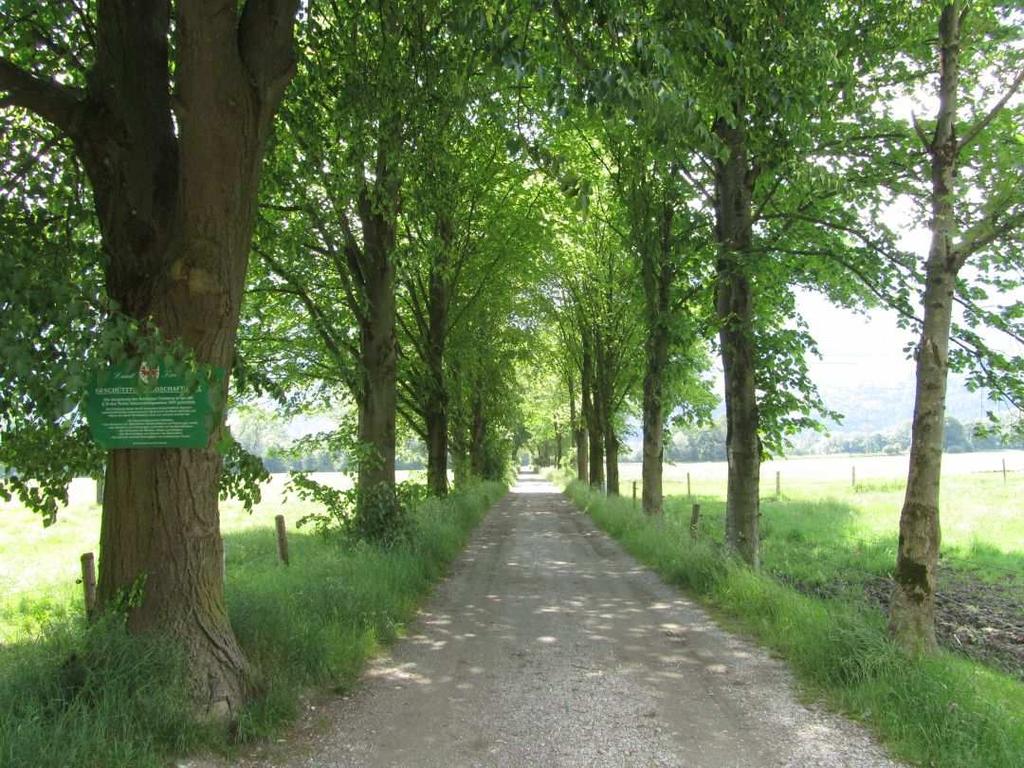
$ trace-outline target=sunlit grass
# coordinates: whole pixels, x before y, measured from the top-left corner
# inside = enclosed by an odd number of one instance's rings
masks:
[[[850,482],[815,482],[803,479],[786,485],[780,498],[774,495],[774,479],[762,485],[762,563],[766,569],[809,584],[836,583],[862,584],[867,579],[889,575],[895,564],[900,510],[906,481],[897,478],[863,480],[852,486]],[[1000,473],[976,475],[956,475],[944,479],[940,499],[940,515],[942,530],[942,563],[949,568],[970,572],[977,578],[1024,592],[1024,477],[1012,474],[1005,483]],[[685,483],[666,483],[666,514],[688,520],[693,502],[701,504],[703,536],[719,541],[724,537],[725,487],[713,495],[686,496]]]
[[[69,487],[69,505],[60,511],[55,524],[44,528],[40,517],[19,504],[0,502],[0,644],[29,636],[39,628],[39,622],[58,604],[63,606],[82,605],[81,588],[77,582],[81,573],[80,556],[86,552],[99,553],[100,508],[96,501],[95,483],[92,479],[78,478]],[[314,509],[314,504],[285,493],[288,475],[275,475],[263,489],[262,500],[248,513],[238,501],[228,500],[220,503],[221,531],[226,535],[243,531],[260,532],[273,552],[274,516],[284,513],[290,531],[294,531],[294,522]],[[318,480],[342,487],[350,485],[351,479],[340,473],[314,475]],[[226,538],[225,545],[229,561],[232,556],[230,538]],[[412,473],[399,471],[399,479],[408,479]]]

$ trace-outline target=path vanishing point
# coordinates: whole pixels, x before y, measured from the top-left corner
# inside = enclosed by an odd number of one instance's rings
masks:
[[[717,627],[704,611],[631,558],[549,483],[523,474],[515,488],[492,509],[405,637],[368,668],[362,685],[348,697],[317,701],[290,737],[232,764],[248,766],[340,767],[411,766],[418,768],[473,766],[681,766],[697,768],[847,766],[861,768],[896,766],[858,724],[799,702],[786,666],[752,644]]]

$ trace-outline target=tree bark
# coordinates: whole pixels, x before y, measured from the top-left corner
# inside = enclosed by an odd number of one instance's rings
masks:
[[[760,449],[753,341],[753,293],[748,273],[751,268],[752,220],[751,201],[756,172],[748,166],[745,137],[742,127],[733,127],[720,117],[715,123],[715,133],[728,150],[728,159],[715,161],[717,264],[716,309],[720,328],[719,335],[725,382],[728,476],[726,520],[726,544],[755,569],[759,562],[759,491]]]
[[[657,515],[663,512],[664,404],[664,390],[669,348],[670,292],[674,276],[671,264],[671,246],[673,209],[666,204],[662,216],[659,248],[648,247],[643,249],[641,256],[646,320],[645,363],[642,410],[643,422],[642,483],[642,508],[648,515]]]
[[[662,514],[663,509],[663,465],[664,449],[663,442],[665,414],[663,410],[664,380],[668,351],[668,333],[663,324],[659,323],[648,330],[646,364],[643,387],[642,507],[645,513],[652,515]]]
[[[577,474],[577,479],[581,482],[585,483],[589,482],[589,444],[587,430],[581,425],[575,430],[575,438],[577,454],[576,466]]]
[[[480,478],[485,478],[487,466],[486,447],[486,420],[483,408],[483,399],[478,395],[473,395],[471,409],[472,413],[471,422],[470,449],[470,470],[473,476]]]
[[[619,484],[618,455],[619,445],[612,420],[609,414],[605,413],[603,421],[603,434],[604,438],[607,482],[606,489],[608,495],[619,495],[620,489]]]
[[[897,642],[911,653],[932,652],[936,650],[935,625],[936,572],[940,547],[939,498],[944,430],[949,338],[956,276],[964,261],[951,242],[956,230],[953,201],[957,152],[956,121],[959,68],[960,17],[954,4],[944,6],[939,23],[940,66],[939,109],[934,137],[930,149],[932,180],[931,205],[932,209],[931,242],[927,263],[922,332],[916,355],[916,394],[911,439],[908,481],[900,519],[900,529],[894,591],[890,611],[890,629]]]
[[[362,249],[350,245],[347,251],[353,274],[359,276],[366,299],[359,319],[360,337],[361,386],[358,395],[358,438],[362,449],[358,463],[358,493],[356,515],[360,514],[366,502],[393,491],[395,482],[397,383],[396,302],[393,258],[396,242],[396,221],[399,205],[401,177],[397,168],[400,143],[400,126],[393,115],[378,136],[373,180],[365,183],[359,197],[357,207],[363,239]]]
[[[432,263],[428,280],[427,312],[428,318],[426,353],[428,388],[425,406],[428,457],[427,483],[431,493],[437,496],[445,496],[448,492],[447,460],[448,452],[448,393],[444,373],[445,344],[448,332],[448,284],[445,276],[453,234],[450,219],[440,216],[437,228],[442,247]]]
[[[600,429],[599,434],[604,446],[605,474],[605,490],[608,495],[619,495],[618,457],[618,441],[614,431],[614,417],[612,405],[613,397],[613,379],[611,366],[609,362],[606,341],[600,333],[593,336],[594,342],[596,367],[594,373],[594,405],[595,417]]]
[[[368,215],[362,216],[366,258],[363,270],[367,300],[365,313],[360,322],[360,346],[362,381],[359,404],[358,437],[363,450],[358,463],[358,486],[361,499],[378,492],[381,485],[393,488],[395,481],[395,443],[397,388],[396,345],[396,310],[392,256],[395,235],[394,226],[387,215],[373,211],[365,193],[362,205]]]
[[[108,455],[107,481],[100,535],[101,562],[98,594],[101,608],[127,607],[129,631],[158,633],[176,638],[184,648],[189,664],[190,686],[202,714],[220,721],[237,715],[242,704],[256,689],[251,669],[228,623],[223,592],[223,545],[219,530],[217,478],[221,463],[219,454],[212,450],[166,450],[115,450]],[[137,590],[138,599],[130,597]]]
[[[589,480],[590,485],[603,490],[605,480],[602,449],[603,439],[596,400],[596,386],[592,345],[588,334],[584,334],[582,358],[582,411],[587,432]]]
[[[230,371],[249,251],[264,143],[293,68],[292,33],[298,0],[249,0],[239,9],[238,2],[183,0],[176,4],[173,33],[170,2],[149,3],[143,10],[124,0],[109,0],[96,8],[96,59],[80,90],[43,80],[0,60],[0,89],[9,92],[7,102],[31,110],[70,137],[92,187],[106,261],[107,293],[144,328],[183,343],[202,364]],[[101,529],[98,599],[101,607],[124,609],[130,630],[174,636],[186,651],[191,689],[200,712],[218,720],[235,715],[254,686],[250,670],[228,623],[223,597],[222,544],[219,531],[218,478],[221,467],[216,431],[206,449],[128,449],[109,452]],[[175,35],[173,78],[170,57],[170,35]]]
[[[449,490],[448,479],[448,443],[447,438],[448,428],[447,409],[442,406],[433,408],[426,414],[428,464],[427,469],[427,487],[434,496],[446,496]]]
[[[575,391],[573,384],[572,376],[570,374],[569,383],[570,409],[570,420],[576,454],[576,475],[579,482],[588,482],[588,463],[586,431],[581,421],[581,417],[577,410]]]

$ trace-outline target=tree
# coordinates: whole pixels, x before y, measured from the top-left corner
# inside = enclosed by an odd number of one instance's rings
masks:
[[[476,479],[505,480],[521,443],[517,433],[523,422],[522,393],[513,374],[529,355],[528,331],[512,320],[528,317],[529,309],[524,301],[474,303],[474,310],[451,338],[451,442],[456,487],[463,486]]]
[[[471,306],[500,282],[492,278],[512,256],[517,238],[530,235],[516,229],[528,209],[523,173],[508,161],[505,137],[506,104],[495,95],[497,74],[486,57],[490,29],[488,17],[477,4],[453,1],[425,5],[395,1],[382,4],[324,5],[311,18],[311,33],[319,42],[304,47],[293,104],[284,114],[285,131],[277,145],[258,247],[262,268],[254,272],[255,312],[273,318],[280,330],[271,337],[272,354],[297,385],[350,394],[357,406],[356,438],[351,443],[359,474],[356,516],[391,505],[399,515],[394,493],[395,437],[399,415],[427,444],[429,485],[439,495],[447,491],[448,389],[446,362],[451,337]],[[250,339],[255,355],[269,347],[262,331]],[[298,349],[314,365],[288,366]],[[304,324],[315,331],[314,339],[302,338]]]
[[[938,106],[931,132],[916,122],[917,132],[927,154],[930,177],[931,242],[924,270],[923,314],[916,354],[916,390],[907,487],[900,519],[899,546],[889,627],[900,645],[915,653],[935,651],[935,591],[940,542],[938,510],[950,336],[958,275],[970,258],[982,256],[1024,223],[1024,197],[1020,196],[1021,165],[1002,165],[1004,147],[1020,139],[1006,106],[1024,83],[1024,73],[1019,46],[1002,43],[1020,36],[1003,26],[1015,23],[1006,9],[949,2],[943,6],[938,22]],[[973,75],[979,71],[1001,85],[1002,91],[988,108],[978,108],[967,123],[961,121],[965,23],[975,15],[978,19],[977,50],[965,54],[973,59]],[[971,160],[971,154],[996,156],[999,172],[989,176],[976,174],[978,170],[994,171],[991,159]],[[981,197],[981,204],[970,202],[970,196]],[[1003,138],[990,144],[993,133]],[[1012,246],[1007,256],[1020,253]]]
[[[695,14],[675,15],[665,6],[662,17],[665,43],[682,61],[679,86],[694,94],[688,116],[695,146],[704,158],[693,174],[713,223],[715,287],[718,344],[724,371],[729,474],[726,519],[726,544],[751,565],[758,565],[759,477],[762,456],[794,423],[789,413],[813,413],[817,405],[798,341],[810,338],[786,327],[794,312],[789,284],[808,269],[804,264],[795,272],[779,250],[789,245],[767,226],[767,214],[792,219],[799,209],[779,206],[805,190],[822,145],[832,140],[841,106],[832,96],[839,83],[850,76],[851,63],[861,52],[854,35],[845,31],[845,9],[810,3],[789,3],[784,9],[770,3],[752,3],[741,8],[725,3],[708,3]],[[844,47],[851,51],[840,57],[837,51]],[[785,361],[782,371],[774,363]]]
[[[593,167],[590,196],[585,212],[568,212],[564,222],[567,228],[556,251],[555,284],[552,291],[558,298],[555,308],[565,336],[572,339],[569,349],[576,355],[580,382],[582,419],[587,429],[589,480],[591,485],[605,488],[610,495],[618,494],[618,455],[621,414],[640,381],[642,361],[632,354],[642,337],[640,299],[637,291],[636,266],[621,235],[621,211],[608,191],[608,179]]]
[[[571,413],[575,406],[566,404],[566,358],[560,354],[557,335],[542,324],[533,335],[532,353],[518,371],[518,386],[525,395],[522,408],[524,427],[528,437],[529,445],[538,465],[561,467],[563,460],[569,458],[565,440],[571,421]]]
[[[643,395],[642,505],[646,514],[661,514],[665,423],[674,409],[685,404],[696,405],[703,401],[701,376],[708,362],[698,351],[703,349],[702,337],[709,322],[698,301],[707,291],[707,276],[701,272],[707,261],[707,244],[701,240],[699,224],[685,205],[686,196],[694,194],[677,161],[664,159],[671,150],[654,137],[669,135],[664,125],[647,126],[652,134],[628,137],[628,148],[618,147],[616,182],[628,214],[631,245],[640,265],[643,289],[645,329]],[[658,114],[658,104],[649,104],[646,114]]]
[[[106,293],[120,312],[139,323],[142,332],[178,342],[202,365],[231,370],[263,151],[275,113],[293,70],[292,35],[297,0],[261,0],[175,3],[155,2],[142,7],[113,0],[98,4],[93,14],[76,4],[38,13],[31,3],[17,10],[44,30],[55,24],[74,48],[31,46],[16,38],[5,42],[0,60],[0,84],[5,108],[28,110],[68,140],[89,181],[102,241]],[[225,611],[217,499],[221,460],[214,434],[207,449],[114,450],[108,453],[98,592],[102,605],[111,607],[141,588],[141,599],[127,601],[128,628],[172,635],[186,648],[191,684],[199,708],[217,719],[235,714],[254,686],[249,667],[230,628]]]
[[[105,355],[120,348],[119,328],[103,325],[104,309],[102,259],[86,180],[77,164],[64,162],[70,143],[46,124],[17,110],[0,111],[0,156],[6,159],[0,164],[0,271],[5,276],[0,291],[0,436],[0,497],[9,500],[15,493],[26,506],[42,514],[44,526],[55,521],[59,505],[67,503],[67,486],[75,476],[99,474],[103,465],[103,454],[90,440],[81,409],[76,408],[91,371],[105,362]]]
[[[445,495],[448,485],[447,471],[450,374],[448,341],[484,301],[506,307],[517,290],[532,279],[537,247],[547,235],[538,217],[544,189],[530,179],[532,172],[509,155],[511,115],[504,99],[496,94],[504,83],[495,73],[475,62],[480,51],[471,49],[460,64],[465,72],[451,88],[462,96],[445,100],[446,115],[423,125],[410,160],[402,221],[402,265],[399,298],[400,345],[399,410],[428,447],[428,486],[435,495]]]
[[[297,390],[303,385],[326,387],[337,397],[339,387],[352,396],[358,410],[353,436],[344,437],[358,469],[356,516],[398,520],[401,514],[395,491],[397,381],[396,276],[399,221],[408,154],[437,84],[425,76],[439,10],[390,0],[380,4],[318,4],[312,12],[302,42],[293,100],[282,113],[283,128],[273,153],[256,248],[262,267],[255,273],[257,300],[265,299],[281,329],[267,341],[255,334],[250,347],[260,353],[270,341],[272,355],[283,361],[291,359],[290,341],[306,326],[314,330],[314,341],[303,339],[297,342],[315,364],[289,381]]]

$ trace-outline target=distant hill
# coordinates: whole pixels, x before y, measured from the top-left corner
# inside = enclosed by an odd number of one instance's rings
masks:
[[[909,425],[912,420],[914,395],[914,381],[912,375],[898,375],[885,384],[852,380],[847,384],[834,377],[819,385],[827,407],[844,415],[842,423],[828,423],[829,435],[836,437],[894,432]],[[953,375],[950,379],[947,394],[947,416],[965,424],[986,420],[986,410],[1005,415],[1011,410],[1005,403],[994,401],[980,393],[968,391],[962,376]],[[642,445],[641,422],[636,415],[628,415],[621,438],[624,446],[624,455],[639,455]],[[798,437],[794,442],[798,451],[822,452],[828,439],[817,433],[809,432]],[[724,404],[720,402],[712,416],[717,423],[725,418]]]
[[[837,434],[882,432],[895,428],[912,420],[914,396],[914,380],[905,380],[884,384],[864,384],[844,385],[833,382],[827,389],[822,388],[822,395],[828,407],[845,415],[841,424],[829,424],[830,432]],[[973,422],[986,419],[986,411],[1004,412],[1006,405],[992,401],[979,392],[969,393],[961,377],[954,376],[950,379],[947,395],[947,415],[962,422]]]

